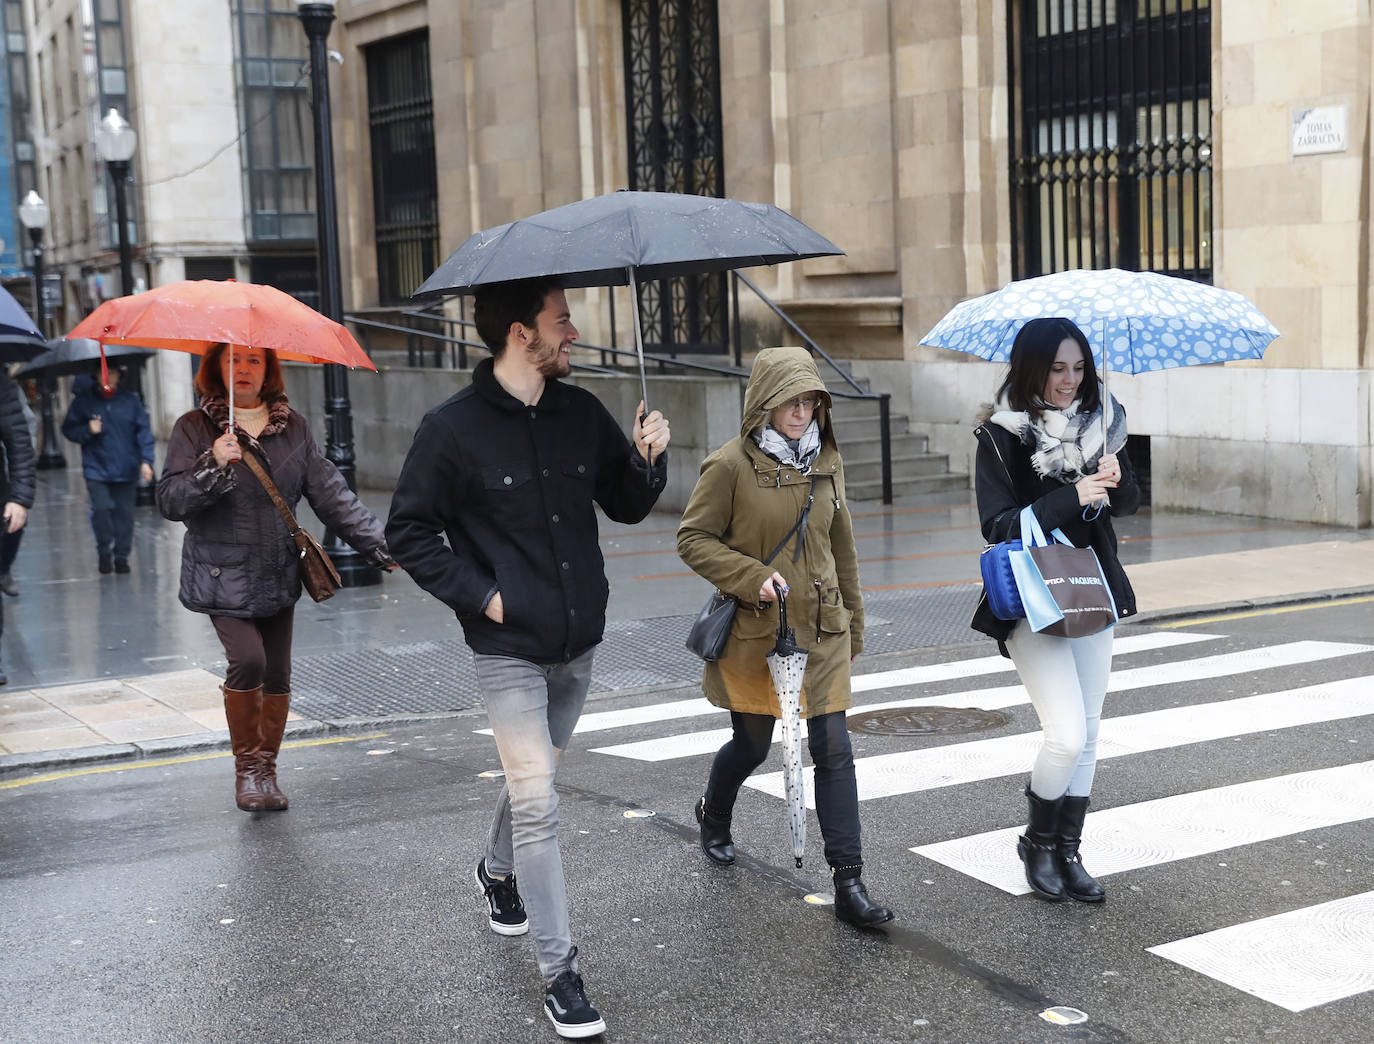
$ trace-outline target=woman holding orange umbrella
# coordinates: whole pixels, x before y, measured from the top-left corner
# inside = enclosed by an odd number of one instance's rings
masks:
[[[180,601],[190,610],[209,614],[228,661],[223,689],[226,715],[236,762],[236,803],[245,811],[286,809],[287,799],[276,782],[275,765],[289,709],[293,613],[301,592],[296,549],[265,487],[243,463],[245,452],[254,454],[291,508],[303,495],[326,525],[381,569],[395,568],[385,544],[382,523],[357,499],[333,464],[324,457],[305,420],[286,400],[280,366],[272,351],[220,344],[208,351],[195,379],[202,406],[178,419],[168,443],[165,467],[157,488],[157,502],[165,518],[186,523],[188,533],[183,545]],[[230,403],[236,412],[230,424]]]
[[[88,337],[108,345],[133,345],[205,355],[195,383],[202,405],[179,418],[170,438],[156,500],[165,517],[186,523],[179,599],[191,610],[209,614],[229,661],[222,690],[236,766],[236,802],[245,811],[286,809],[288,803],[276,780],[275,766],[289,708],[293,613],[301,591],[298,548],[258,471],[279,491],[285,507],[293,508],[303,495],[326,525],[379,568],[394,569],[380,521],[364,507],[314,440],[308,422],[286,401],[280,359],[376,368],[345,328],[274,287],[233,281],[183,281],[103,303],[67,335],[69,339]]]

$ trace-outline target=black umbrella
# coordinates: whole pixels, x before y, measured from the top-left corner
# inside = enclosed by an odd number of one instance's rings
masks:
[[[18,370],[15,378],[29,378],[43,376],[54,377],[96,372],[100,369],[101,351],[99,341],[88,339],[64,340],[60,339],[49,342],[50,347]],[[155,353],[151,349],[129,346],[110,346],[104,349],[105,358],[113,360],[119,359],[125,362],[139,362]]]
[[[722,271],[844,253],[837,246],[779,208],[766,204],[676,193],[621,191],[558,207],[527,218],[475,233],[437,268],[412,296],[420,299],[474,291],[484,284],[556,275],[567,288],[628,284],[636,302],[638,281]],[[647,398],[638,307],[633,308],[635,339],[646,406]]]
[[[0,288],[0,362],[7,363],[32,359],[46,348],[46,342],[31,318],[8,292]]]

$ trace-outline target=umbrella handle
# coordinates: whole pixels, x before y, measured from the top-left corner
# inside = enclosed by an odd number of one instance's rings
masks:
[[[787,632],[786,598],[785,589],[774,580],[772,585],[776,595],[780,616],[780,632]]]

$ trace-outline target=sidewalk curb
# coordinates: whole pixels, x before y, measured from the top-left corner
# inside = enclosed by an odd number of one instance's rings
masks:
[[[1374,586],[1357,587],[1243,600],[1232,602],[1143,612],[1124,620],[1122,624],[1141,625],[1156,625],[1220,615],[1293,606],[1312,605],[1354,597],[1374,596]]]
[[[230,742],[226,731],[221,730],[138,742],[0,755],[0,781],[33,770],[61,770],[115,762],[130,762],[196,753],[230,752]],[[331,719],[302,719],[288,723],[284,738],[285,745],[298,740],[391,727],[469,716],[482,712],[469,710],[461,711]]]

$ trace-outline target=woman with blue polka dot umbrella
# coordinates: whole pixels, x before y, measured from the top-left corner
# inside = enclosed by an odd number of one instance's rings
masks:
[[[957,305],[921,342],[1011,364],[992,405],[979,417],[975,486],[982,534],[989,545],[1022,540],[1022,518],[1080,548],[1092,548],[1099,567],[1093,581],[1107,588],[1119,619],[1135,614],[1135,595],[1119,560],[1112,518],[1134,513],[1141,497],[1126,446],[1126,416],[1105,386],[1106,366],[1131,373],[1259,356],[1279,332],[1241,295],[1172,277],[1112,270],[1068,272],[1015,282],[997,292]],[[970,626],[996,640],[1003,655],[1011,658],[1041,722],[1044,737],[1025,788],[1029,821],[1016,846],[1030,890],[1044,900],[1101,903],[1106,892],[1084,867],[1080,852],[1097,760],[1097,737],[1111,670],[1113,626],[1071,633],[1053,625],[1037,630],[1013,605],[991,603],[985,590]]]

